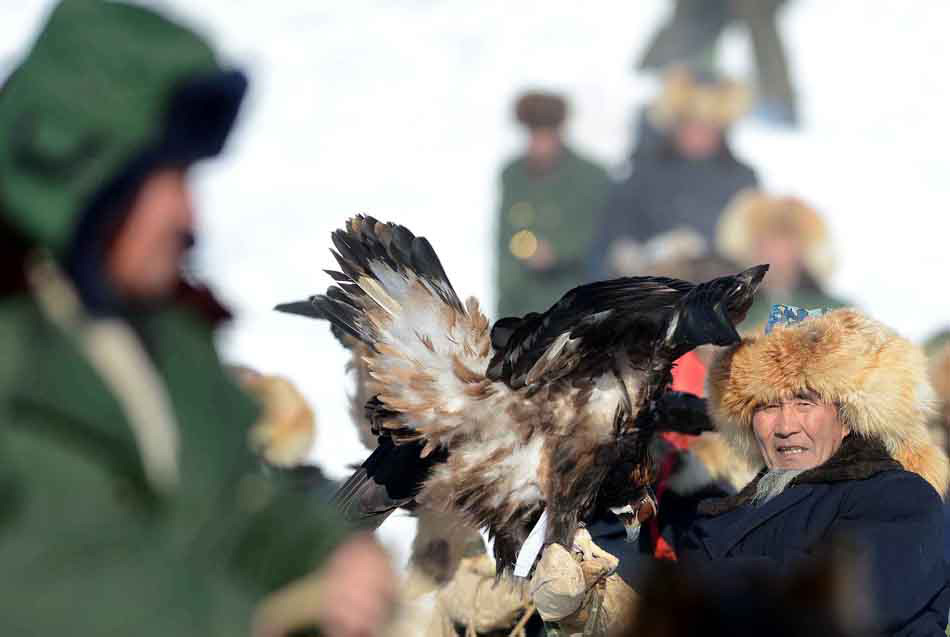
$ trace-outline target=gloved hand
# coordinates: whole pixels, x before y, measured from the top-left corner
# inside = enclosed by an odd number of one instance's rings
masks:
[[[585,528],[576,533],[571,553],[559,544],[549,545],[544,549],[530,584],[532,598],[541,617],[547,622],[557,623],[569,635],[584,634],[586,629],[598,635],[623,635],[637,606],[637,594],[618,576],[613,574],[620,562],[617,558],[604,551],[594,543]]]

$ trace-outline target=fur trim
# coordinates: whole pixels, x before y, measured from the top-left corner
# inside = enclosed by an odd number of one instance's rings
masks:
[[[950,444],[950,341],[935,349],[930,356],[929,367],[930,377],[936,391],[939,405],[938,413],[930,420],[931,432],[935,441],[946,450]]]
[[[260,402],[262,414],[248,434],[250,448],[271,464],[278,467],[292,467],[304,464],[315,440],[316,428],[314,412],[297,387],[286,378],[279,376],[265,375],[247,367],[233,366],[232,370],[241,386]]]
[[[939,400],[945,405],[950,406],[950,343],[947,343],[933,353],[930,357],[930,375]]]
[[[665,78],[662,92],[651,106],[648,113],[651,122],[660,130],[669,130],[679,121],[686,119],[699,120],[724,128],[730,125],[745,113],[749,106],[750,98],[748,91],[738,82],[723,79],[713,83],[701,82],[691,71],[684,67],[675,67],[668,72]]]
[[[811,391],[841,407],[841,412],[854,434],[882,441],[887,450],[905,469],[918,473],[943,494],[947,493],[949,469],[946,454],[930,440],[926,422],[933,412],[934,393],[928,378],[926,360],[922,350],[887,327],[853,310],[843,309],[782,329],[777,329],[767,336],[750,338],[720,353],[711,365],[708,380],[709,409],[715,424],[734,448],[756,466],[761,466],[763,461],[752,431],[752,420],[755,409],[766,402],[790,398],[798,392]]]
[[[732,447],[724,441],[722,435],[716,432],[704,432],[689,446],[689,452],[695,455],[703,464],[715,481],[723,481],[730,485],[734,490],[739,491],[749,483],[756,475],[756,471],[748,465],[745,458],[737,455]]]
[[[759,263],[758,255],[754,253],[756,244],[761,237],[780,235],[791,235],[798,238],[804,249],[803,259],[805,268],[818,282],[826,282],[834,270],[835,261],[828,227],[821,215],[813,208],[798,198],[772,195],[759,191],[747,190],[739,193],[726,208],[720,218],[716,233],[716,247],[721,254],[741,265]]]
[[[844,439],[837,452],[824,464],[801,473],[790,481],[789,487],[800,484],[823,484],[846,481],[866,479],[885,471],[899,470],[902,466],[890,456],[882,443],[876,439],[868,439],[852,434]],[[751,502],[757,490],[758,482],[765,473],[764,468],[735,495],[711,499],[700,503],[698,510],[702,515],[719,515]]]

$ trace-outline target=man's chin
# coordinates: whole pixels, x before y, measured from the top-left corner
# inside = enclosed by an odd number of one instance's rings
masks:
[[[774,458],[772,469],[783,470],[804,470],[811,469],[819,464],[812,453],[808,452],[804,452],[788,456],[777,454],[780,457]]]

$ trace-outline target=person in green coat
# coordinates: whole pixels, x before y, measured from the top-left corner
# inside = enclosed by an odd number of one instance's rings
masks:
[[[716,232],[716,243],[719,253],[742,267],[768,262],[770,268],[740,330],[760,331],[767,321],[772,304],[782,304],[809,309],[820,308],[834,309],[850,305],[846,300],[833,296],[824,288],[834,269],[834,253],[829,229],[823,217],[811,206],[797,197],[779,196],[756,190],[746,190],[737,194],[720,216]]]
[[[242,72],[223,68],[208,45],[192,32],[145,8],[98,0],[65,0],[54,9],[30,50],[0,91],[0,476],[0,635],[94,637],[109,635],[166,636],[284,635],[299,628],[320,627],[325,635],[364,635],[383,620],[392,594],[391,573],[382,550],[365,536],[351,536],[329,507],[301,485],[308,471],[267,472],[248,447],[248,436],[259,410],[222,367],[214,348],[212,327],[227,314],[206,291],[183,280],[179,266],[193,239],[194,219],[187,178],[192,163],[219,154],[234,121],[247,84]]]
[[[518,99],[515,110],[516,118],[527,130],[529,137],[526,153],[505,165],[501,175],[501,199],[497,220],[497,317],[544,311],[570,289],[586,282],[586,263],[595,232],[596,219],[605,203],[609,185],[609,177],[603,168],[577,154],[563,142],[561,132],[567,113],[567,104],[560,96],[539,92],[528,92]]]

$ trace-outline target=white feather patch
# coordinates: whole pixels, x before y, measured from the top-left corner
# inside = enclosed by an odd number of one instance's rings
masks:
[[[543,546],[544,540],[546,536],[548,519],[547,510],[545,509],[532,529],[519,551],[514,570],[515,577],[527,577]]]

